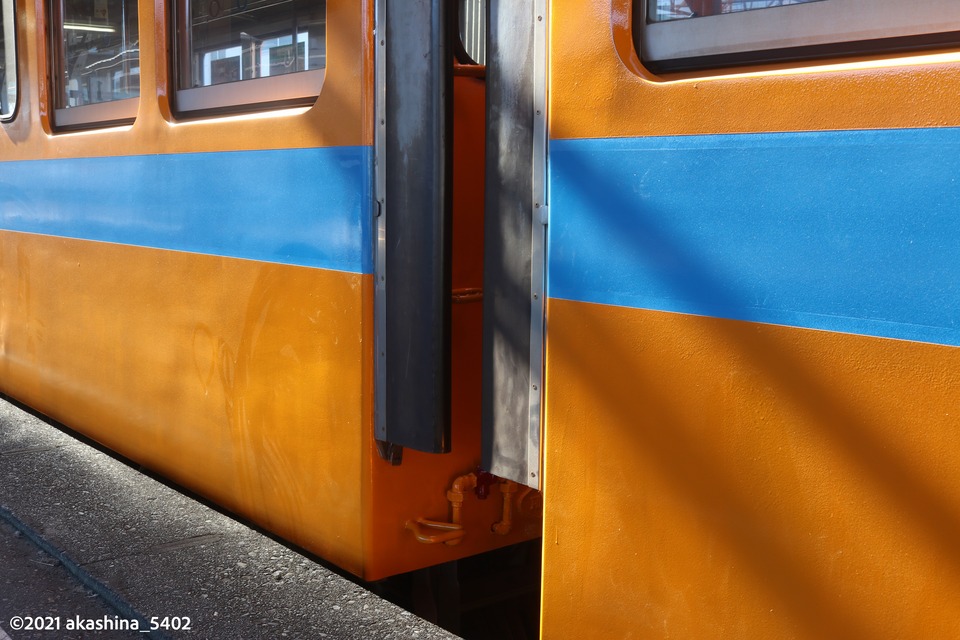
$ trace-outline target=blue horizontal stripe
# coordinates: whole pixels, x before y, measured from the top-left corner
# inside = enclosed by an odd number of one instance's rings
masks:
[[[0,162],[0,229],[290,264],[367,274],[373,271],[371,204],[371,150],[367,147],[318,148]]]
[[[548,294],[558,298],[960,346],[960,129],[938,129],[785,133],[622,139],[559,140],[551,142]]]

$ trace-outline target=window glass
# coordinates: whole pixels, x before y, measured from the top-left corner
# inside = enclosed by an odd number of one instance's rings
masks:
[[[61,64],[56,108],[67,109],[138,97],[140,91],[139,43],[136,0],[62,0],[60,5],[61,33],[58,59]]]
[[[654,22],[658,22],[739,12],[813,2],[823,0],[657,0],[649,5],[649,19]]]
[[[14,0],[0,0],[0,119],[6,119],[12,116],[16,106],[17,98],[17,78],[14,15]]]
[[[802,58],[827,57],[950,46],[960,43],[960,2],[954,0],[870,0],[867,4],[862,0],[636,0],[634,35],[642,60],[654,71],[665,71],[782,61]]]
[[[326,62],[326,0],[183,0],[178,18],[179,62],[179,105],[181,109],[199,109],[282,101],[318,95]],[[211,87],[223,87],[220,91],[190,91]],[[259,81],[251,86],[247,81]]]
[[[460,0],[458,11],[459,28],[461,44],[470,61],[476,64],[485,65],[486,53],[485,49],[486,41],[486,0]]]

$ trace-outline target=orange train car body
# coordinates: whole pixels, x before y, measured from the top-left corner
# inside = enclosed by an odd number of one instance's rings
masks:
[[[810,59],[654,73],[641,58],[635,28],[641,3],[553,3],[550,62],[551,205],[546,350],[543,637],[748,638],[925,638],[958,634],[960,586],[955,538],[960,512],[957,406],[960,375],[951,286],[939,278],[956,268],[943,219],[959,200],[944,162],[956,149],[960,112],[947,96],[960,79],[956,48],[836,57],[820,54]]]
[[[43,3],[16,5],[19,84],[15,117],[3,123],[0,144],[4,229],[0,234],[0,390],[238,514],[370,581],[539,536],[539,507],[517,510],[516,526],[504,534],[489,529],[502,518],[502,499],[495,487],[489,500],[465,499],[463,537],[458,545],[420,544],[404,524],[418,518],[446,521],[451,513],[446,493],[453,480],[479,466],[479,389],[475,383],[479,304],[458,304],[452,321],[457,363],[452,453],[437,456],[408,451],[398,467],[379,457],[373,436],[374,302],[371,245],[373,110],[372,3],[327,2],[324,17],[326,66],[319,95],[309,103],[210,116],[178,113],[174,105],[178,87],[169,63],[172,26],[165,6],[147,3],[139,5],[139,99],[131,121],[62,128],[46,69],[50,64],[50,7]],[[457,79],[464,159],[482,153],[482,92],[479,80]],[[479,287],[477,250],[468,246],[460,255],[455,287]],[[461,195],[457,212],[465,236],[482,216],[479,203]],[[475,189],[473,176],[464,175],[462,189]]]
[[[61,3],[2,1],[6,101],[0,105],[0,390],[365,579],[374,580],[543,536],[540,627],[542,638],[919,638],[956,636],[960,609],[958,386],[957,220],[960,118],[953,91],[960,83],[960,14],[939,0],[923,1],[908,15],[887,0],[862,15],[844,2],[541,0],[527,5],[487,0],[488,25],[458,25],[486,43],[487,70],[443,48],[435,99],[415,118],[394,118],[393,84],[419,77],[431,61],[385,72],[390,2],[280,3],[311,26],[286,32],[287,14],[259,6],[113,2],[85,23]],[[439,393],[436,449],[394,448],[383,399],[404,345],[390,334],[391,312],[404,316],[403,332],[436,326],[438,374],[421,381]],[[382,301],[399,287],[389,250],[403,186],[435,185],[442,216],[425,222],[410,251],[424,250],[439,292],[393,307]],[[391,130],[419,118],[450,159],[445,168],[383,179],[388,152],[420,144],[411,137],[392,147]],[[138,27],[137,54],[121,40],[113,60],[96,57],[77,33],[122,14]],[[228,32],[214,26],[222,11],[257,11],[261,31]],[[485,501],[474,496],[475,469],[488,463],[508,477]],[[479,1],[437,2],[431,6],[481,7]],[[428,277],[408,281],[418,296]],[[519,226],[507,209],[522,202]]]

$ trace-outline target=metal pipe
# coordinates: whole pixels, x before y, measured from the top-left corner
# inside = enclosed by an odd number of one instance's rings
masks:
[[[499,535],[507,535],[512,529],[512,495],[518,491],[518,484],[509,480],[504,480],[499,483],[500,490],[503,497],[503,507],[501,520],[495,523],[491,528],[493,532]]]

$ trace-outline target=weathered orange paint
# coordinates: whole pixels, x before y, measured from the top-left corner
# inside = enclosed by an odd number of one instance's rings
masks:
[[[362,546],[361,463],[372,424],[368,401],[372,356],[366,318],[372,318],[372,276],[2,231],[0,235],[0,376],[3,391],[140,463],[356,573],[362,573],[366,552]]]
[[[557,0],[550,8],[550,133],[555,138],[610,137],[748,132],[944,126],[960,126],[960,107],[953,98],[960,90],[960,62],[920,61],[902,65],[902,60],[914,60],[908,53],[870,58],[880,67],[859,69],[848,66],[823,69],[823,62],[802,62],[766,68],[741,68],[682,75],[657,76],[645,70],[636,55],[632,40],[632,1],[583,2],[579,0]],[[816,68],[823,70],[816,73],[796,73]]]
[[[287,111],[209,118],[178,118],[170,108],[174,85],[170,73],[168,4],[162,0],[142,1],[139,6],[141,89],[139,112],[133,125],[73,133],[57,132],[52,121],[51,91],[47,85],[49,68],[45,0],[18,3],[20,82],[20,108],[16,120],[0,126],[0,160],[19,160],[61,157],[82,157],[259,149],[370,145],[373,140],[373,64],[372,59],[373,1],[327,0],[327,70],[320,96],[312,106]]]
[[[542,638],[834,638],[855,639],[956,637],[960,628],[960,439],[957,418],[960,407],[960,348],[558,300],[548,301],[544,559]]]
[[[0,390],[145,466],[358,575],[372,580],[473,554],[540,535],[540,497],[532,494],[514,506],[515,526],[507,536],[490,530],[502,517],[502,496],[495,488],[484,502],[468,494],[461,512],[466,536],[457,547],[418,544],[403,524],[411,518],[449,519],[447,491],[453,478],[479,465],[479,389],[455,383],[453,453],[441,456],[405,451],[402,465],[394,468],[378,457],[373,438],[373,276],[11,232],[0,232]],[[465,367],[480,362],[479,341],[463,339],[480,331],[479,313],[455,311],[456,354]]]

